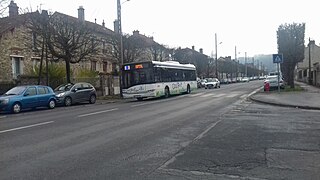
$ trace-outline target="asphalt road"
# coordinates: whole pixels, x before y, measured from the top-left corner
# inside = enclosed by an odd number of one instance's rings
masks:
[[[247,96],[262,85],[262,81],[252,81],[254,82],[224,85],[219,89],[200,89],[190,94],[176,96],[165,99],[154,99],[142,101],[134,101],[128,100],[117,103],[88,105],[78,105],[70,107],[61,107],[51,110],[40,110],[25,112],[18,114],[0,115],[0,179],[164,179],[173,178],[183,174],[180,170],[172,176],[165,171],[166,168],[175,169],[173,166],[178,153],[190,147],[194,147],[194,142],[201,140],[209,132],[214,131],[216,125],[221,121],[221,117],[230,112],[240,104],[244,102]]]

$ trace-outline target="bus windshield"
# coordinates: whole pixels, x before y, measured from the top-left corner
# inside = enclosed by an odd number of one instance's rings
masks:
[[[124,75],[123,82],[123,86],[124,88],[128,88],[135,85],[142,84],[147,84],[154,83],[153,70],[152,68],[148,68],[144,69],[141,69],[133,71],[124,71],[123,77]]]

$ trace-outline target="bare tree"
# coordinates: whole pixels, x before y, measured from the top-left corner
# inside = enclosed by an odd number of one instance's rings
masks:
[[[94,30],[89,27],[85,22],[72,18],[65,17],[58,14],[56,15],[54,14],[50,19],[48,26],[48,34],[47,32],[48,39],[47,43],[49,51],[52,56],[58,60],[63,60],[66,66],[66,70],[67,82],[71,82],[71,77],[70,64],[79,63],[79,62],[88,58],[92,55],[97,53],[97,48],[100,43],[94,35],[93,32]]]
[[[0,17],[3,17],[4,13],[8,7],[8,5],[10,0],[0,0]]]
[[[127,34],[128,35],[123,35],[122,39],[123,41],[123,63],[135,62],[144,57],[145,54],[148,49],[147,49],[150,45],[145,40],[145,39],[138,36],[131,35],[131,36]],[[117,59],[119,64],[122,64],[121,59],[120,52],[121,54],[120,45],[120,35],[118,34],[114,34],[108,38],[108,43],[112,45],[113,47],[112,56],[116,59]]]
[[[43,61],[45,57],[46,63],[46,81],[47,85],[49,85],[48,68],[48,56],[47,45],[49,35],[48,34],[48,23],[50,20],[50,16],[49,16],[47,11],[42,11],[42,15],[37,10],[36,12],[30,13],[29,16],[29,22],[27,26],[29,30],[29,32],[25,38],[26,38],[27,46],[28,47],[33,51],[33,53],[41,57],[40,61],[40,65],[38,75],[38,84],[40,84],[42,75],[43,65]],[[32,37],[32,39],[30,42],[30,37]],[[32,36],[29,35],[31,34]]]
[[[152,60],[155,61],[163,61],[165,58],[165,54],[167,50],[167,48],[162,45],[155,42],[153,42],[151,46],[149,48],[150,52],[151,50],[152,56]]]

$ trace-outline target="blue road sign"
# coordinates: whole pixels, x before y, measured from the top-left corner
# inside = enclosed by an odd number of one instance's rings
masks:
[[[273,54],[273,63],[283,63],[283,55],[281,54]]]

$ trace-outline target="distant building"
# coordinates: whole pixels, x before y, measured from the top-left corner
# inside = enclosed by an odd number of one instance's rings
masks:
[[[317,44],[316,46],[314,39],[313,41],[310,41],[308,46],[306,47],[305,48],[305,53],[303,61],[297,64],[296,69],[296,80],[300,81],[305,82],[307,83],[309,79],[309,51],[310,53],[310,60],[311,76],[312,84],[318,86],[320,86],[320,48]]]

